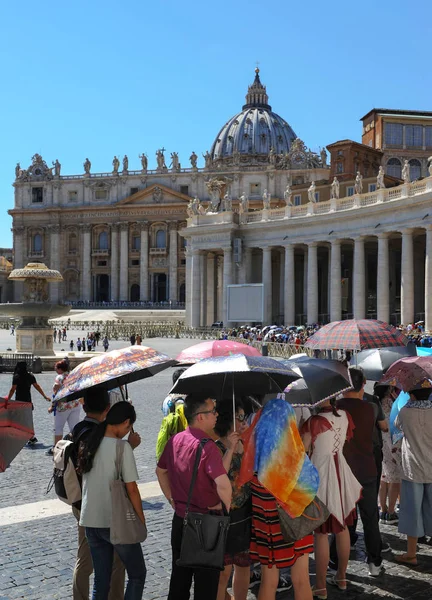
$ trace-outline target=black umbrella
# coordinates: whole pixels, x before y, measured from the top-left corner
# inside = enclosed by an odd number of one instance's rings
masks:
[[[383,375],[393,363],[402,358],[409,356],[416,356],[416,345],[410,342],[407,346],[395,347],[389,347],[370,349],[362,351],[354,355],[351,360],[351,365],[361,367],[367,380],[379,381]]]

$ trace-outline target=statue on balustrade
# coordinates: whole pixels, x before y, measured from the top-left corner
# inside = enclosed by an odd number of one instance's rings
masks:
[[[379,170],[377,177],[377,189],[385,189],[385,183],[384,179],[385,175],[384,170],[382,166],[381,167],[380,165]]]
[[[192,168],[195,169],[197,168],[197,161],[198,157],[197,155],[193,150],[192,153],[189,158],[189,159],[191,163]]]
[[[330,187],[330,198],[333,199],[339,199],[340,195],[340,184],[337,178],[338,177],[334,177],[333,181]]]
[[[224,210],[230,212],[232,211],[232,199],[229,193],[230,192],[227,192],[224,197]]]
[[[54,176],[56,177],[60,177],[61,169],[61,164],[57,158],[56,160],[52,162],[52,163],[54,167]]]
[[[278,158],[276,153],[273,147],[271,147],[269,153],[269,162],[271,166],[275,168],[276,167],[277,159]]]
[[[248,212],[249,210],[249,199],[247,195],[243,192],[239,199],[239,214],[244,214]]]
[[[203,156],[205,160],[205,168],[211,168],[212,164],[212,160],[211,155],[208,150]]]
[[[119,158],[118,160],[117,156],[114,156],[112,163],[113,167],[113,174],[117,174],[120,164]]]
[[[402,178],[405,184],[410,183],[410,166],[408,160],[404,160],[404,165],[402,169]]]
[[[322,148],[320,152],[322,166],[325,167],[327,166],[327,153],[325,149],[326,148]]]
[[[171,155],[171,162],[170,166],[173,172],[177,172],[180,171],[180,164],[178,154],[177,152],[172,152]]]
[[[148,166],[148,159],[146,154],[144,153],[142,153],[139,157],[141,161],[142,168],[142,172],[145,173],[147,172]]]
[[[432,157],[431,155],[428,159],[428,170],[429,176],[432,176]]]
[[[311,203],[316,203],[316,186],[314,181],[313,181],[308,189],[308,201]]]
[[[87,158],[86,158],[84,163],[83,164],[84,169],[85,173],[86,174],[90,174],[91,167],[91,163],[89,159]]]
[[[358,170],[357,173],[355,180],[355,194],[362,194],[363,188],[363,178],[360,172]]]
[[[284,198],[286,206],[293,206],[292,199],[292,190],[290,184],[291,183],[288,183],[285,189],[284,194]]]
[[[157,169],[161,171],[162,170],[166,169],[165,159],[164,154],[164,148],[163,148],[156,151],[157,167]]]
[[[271,195],[272,194],[268,193],[267,189],[265,189],[262,196],[264,210],[268,210],[270,209],[270,205]]]
[[[128,171],[128,159],[127,155],[124,155],[123,160],[123,172],[127,173]]]
[[[15,168],[15,176],[17,180],[20,176],[21,169],[20,164],[18,161]]]

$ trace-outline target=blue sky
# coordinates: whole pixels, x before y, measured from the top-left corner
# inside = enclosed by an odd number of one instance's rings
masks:
[[[306,2],[241,0],[212,2],[185,2],[137,0],[75,0],[71,2],[27,1],[0,3],[0,48],[2,87],[0,98],[0,198],[1,204],[0,247],[12,244],[11,220],[6,211],[13,206],[14,167],[18,160],[25,169],[36,151],[49,163],[58,158],[62,165],[62,174],[80,174],[85,156],[90,157],[93,172],[110,170],[113,156],[128,154],[130,169],[139,168],[139,153],[148,153],[150,169],[155,163],[155,151],[164,145],[168,152],[177,151],[184,167],[193,149],[199,155],[209,149],[221,126],[234,114],[241,110],[248,84],[253,81],[256,60],[274,111],[284,117],[312,150],[345,137],[360,141],[361,127],[358,119],[373,107],[432,110],[431,2],[420,0],[414,6],[400,0],[364,1],[360,4],[337,1],[324,3],[317,0]]]

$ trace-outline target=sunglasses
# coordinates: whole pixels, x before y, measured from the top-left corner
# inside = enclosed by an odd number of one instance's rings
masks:
[[[205,411],[198,412],[193,416],[196,416],[202,414],[211,414],[216,415],[217,413],[217,412],[216,408],[213,408],[213,409]]]
[[[246,419],[246,415],[244,414],[238,414],[240,415],[236,415],[235,419],[241,423],[245,421]]]

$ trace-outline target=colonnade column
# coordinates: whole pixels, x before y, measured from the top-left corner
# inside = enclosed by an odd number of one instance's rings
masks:
[[[330,321],[337,321],[341,320],[342,314],[342,301],[341,294],[342,290],[341,281],[341,244],[340,240],[332,240],[331,245],[331,249],[330,282],[331,280],[330,289]]]
[[[377,319],[388,323],[390,316],[390,293],[389,284],[390,280],[389,273],[389,248],[388,233],[380,233],[378,237],[377,277]]]
[[[24,268],[24,249],[26,245],[25,240],[26,228],[22,226],[15,226],[12,228],[13,234],[14,265],[14,268]],[[23,288],[23,282],[18,280],[13,283],[14,302],[22,302]]]
[[[119,301],[129,301],[128,282],[128,253],[128,240],[129,224],[124,222],[120,224],[120,278]]]
[[[365,258],[364,237],[359,237],[355,238],[354,245],[353,272],[353,311],[355,319],[365,319]]]
[[[413,235],[411,229],[407,229],[402,232],[402,246],[401,269],[401,320],[402,324],[407,325],[414,321],[414,272],[413,249]]]
[[[217,256],[216,260],[217,272],[217,320],[222,321],[223,319],[224,300],[223,299],[224,295],[223,286],[223,262],[224,260],[222,256]]]
[[[177,281],[178,253],[178,246],[177,242],[178,240],[177,223],[171,223],[169,231],[170,233],[169,261],[169,298],[172,302],[176,302],[178,300]]]
[[[185,302],[186,324],[191,327],[191,316],[192,312],[191,308],[192,300],[191,274],[192,258],[192,253],[190,249],[186,247],[185,256],[186,260],[185,281]]]
[[[284,321],[285,325],[295,325],[295,278],[294,247],[292,243],[285,246],[284,284]]]
[[[224,248],[223,263],[223,286],[222,290],[223,298],[223,304],[222,319],[224,326],[227,326],[228,320],[228,287],[232,282],[232,250],[231,246],[228,248]]]
[[[206,327],[207,307],[207,254],[203,252],[200,255],[200,327]]]
[[[425,331],[432,331],[432,225],[428,225],[426,229],[426,243],[425,274]]]
[[[59,243],[60,225],[49,225],[48,229],[50,236],[50,268],[57,270],[61,269],[60,268],[60,256]],[[50,290],[50,301],[55,303],[59,303],[59,282],[52,282]]]
[[[118,223],[113,223],[111,226],[111,260],[110,293],[110,300],[113,302],[117,302],[119,298],[119,260],[118,237],[118,233],[119,227]]]
[[[84,301],[90,301],[91,299],[92,288],[91,281],[91,234],[92,226],[88,224],[81,225],[82,238],[82,257],[81,280],[81,299]]]
[[[263,300],[263,324],[266,325],[272,324],[272,251],[272,247],[263,247],[262,250],[263,254],[262,263],[262,270],[263,292],[264,297]]]
[[[191,267],[191,298],[190,302],[191,318],[190,317],[191,327],[198,328],[200,325],[200,315],[201,301],[200,286],[201,282],[200,271],[200,266],[201,259],[199,250],[192,250]]]
[[[246,246],[244,249],[244,253],[245,273],[245,283],[251,283],[252,277],[252,248]]]
[[[207,273],[207,284],[206,313],[206,325],[211,325],[215,320],[215,257],[214,253],[207,253],[207,260],[205,266]]]
[[[141,231],[140,236],[140,300],[145,302],[149,300],[149,275],[148,271],[149,263],[148,253],[149,239],[148,233],[149,229],[149,224],[145,221],[140,223],[140,227]]]
[[[317,255],[318,247],[316,242],[308,244],[307,280],[307,324],[318,323],[318,253]]]

